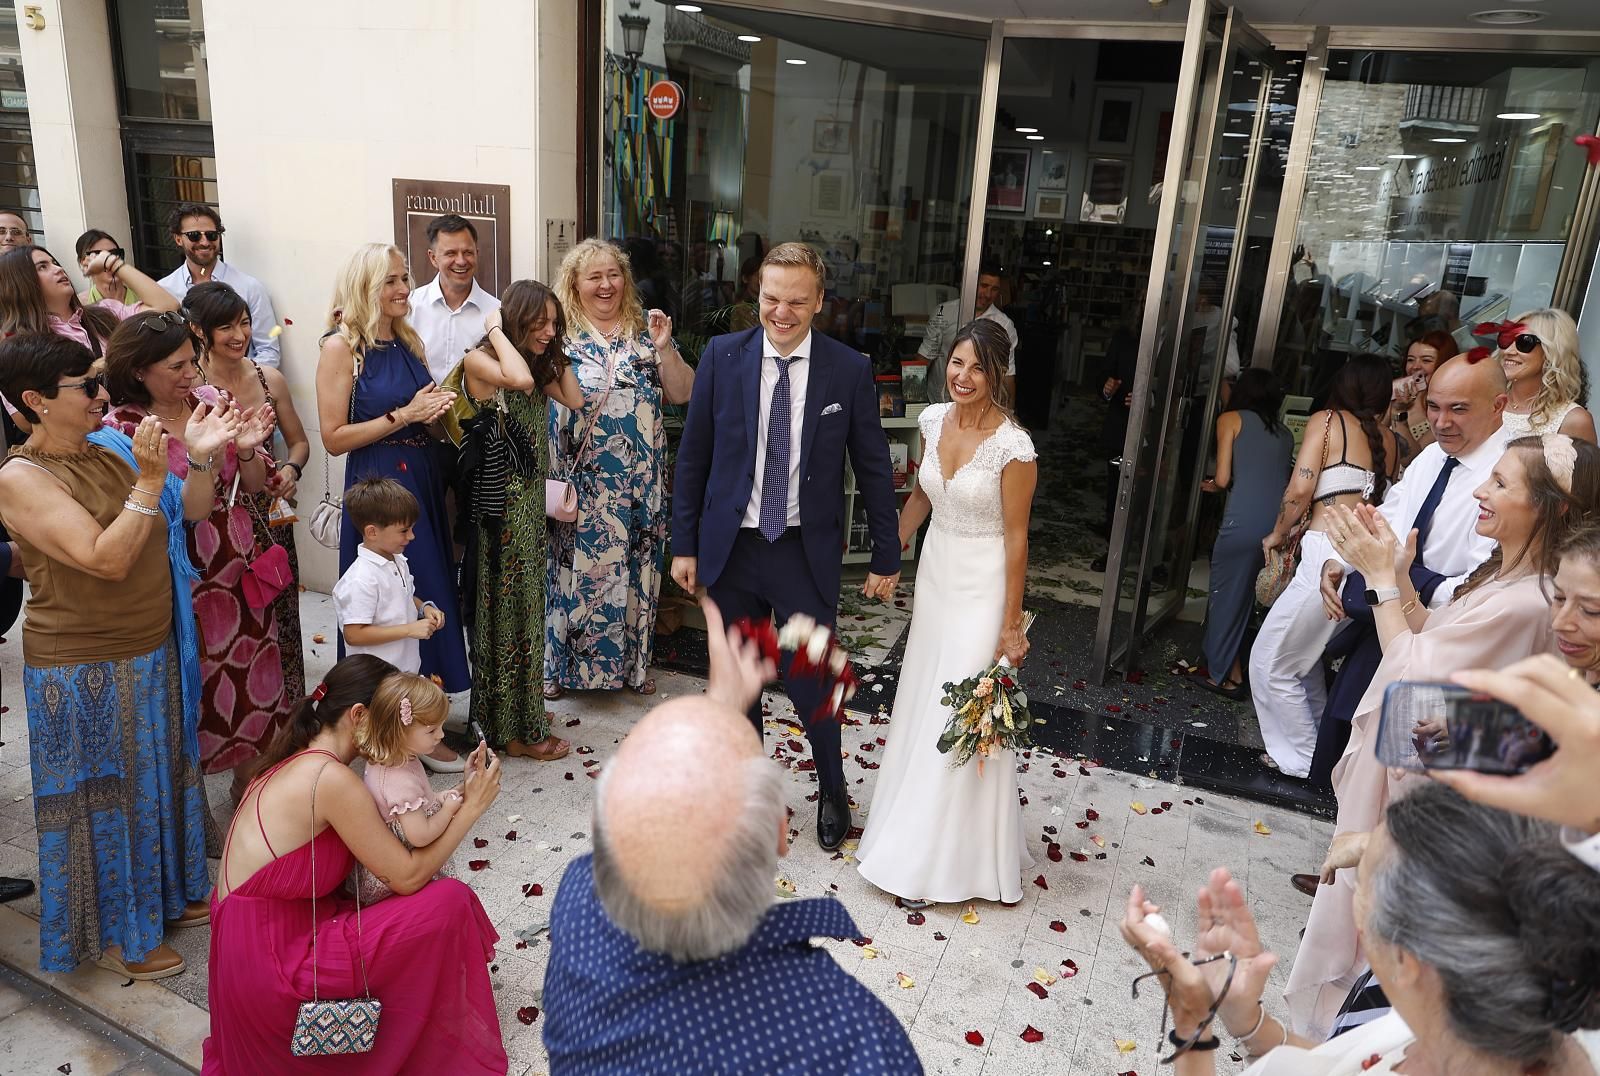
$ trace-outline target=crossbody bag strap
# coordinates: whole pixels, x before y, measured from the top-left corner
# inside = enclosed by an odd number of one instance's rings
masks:
[[[574,455],[572,464],[568,473],[568,482],[571,480],[588,445],[594,428],[612,390],[614,373],[614,353],[608,344],[606,371],[606,385],[598,403],[592,412]]]
[[[311,878],[313,923],[312,938],[313,986],[313,1002],[320,1002],[317,965],[317,937],[319,926],[316,915],[317,890],[315,868],[315,844],[320,834],[315,834],[315,796],[316,788],[322,774],[331,763],[324,763],[314,776],[311,791],[312,836],[311,841]],[[363,981],[363,996],[371,997],[362,945],[360,888],[358,883],[355,896],[358,940],[357,953]]]

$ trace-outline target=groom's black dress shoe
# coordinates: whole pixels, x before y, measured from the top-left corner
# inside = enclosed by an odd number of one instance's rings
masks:
[[[832,792],[823,791],[818,799],[817,837],[820,845],[824,850],[835,851],[842,844],[851,826],[851,815],[847,792],[841,788]]]
[[[0,877],[0,903],[6,902],[27,896],[34,892],[35,886],[31,880],[18,878]]]

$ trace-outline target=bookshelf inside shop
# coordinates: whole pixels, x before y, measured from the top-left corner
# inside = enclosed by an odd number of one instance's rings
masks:
[[[1015,221],[993,216],[987,221],[985,259],[1003,265],[1011,276],[1014,303],[1042,301],[1040,305],[1060,322],[1072,316],[1080,320],[1083,359],[1102,357],[1117,325],[1135,305],[1148,282],[1154,237],[1152,230],[1128,226],[1058,221]],[[1088,372],[1098,371],[1096,365],[1084,364]]]
[[[902,507],[916,485],[923,446],[918,419],[914,416],[880,418],[889,443],[897,506]],[[847,468],[845,489],[846,517],[849,521],[843,562],[847,564],[865,564],[871,562],[871,544],[868,529],[865,503],[859,494],[853,472]],[[902,552],[902,561],[907,564],[917,559],[918,537],[913,535],[909,547]]]

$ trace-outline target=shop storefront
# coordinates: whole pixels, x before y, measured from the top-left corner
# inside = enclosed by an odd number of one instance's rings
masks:
[[[1600,36],[1524,37],[1509,51],[1505,35],[1251,28],[1249,5],[1175,4],[1146,22],[1106,25],[986,19],[984,5],[941,4],[971,18],[823,2],[690,4],[616,0],[593,13],[604,48],[595,218],[602,234],[626,246],[650,300],[672,312],[687,344],[754,323],[752,268],[768,245],[796,238],[815,244],[829,267],[827,302],[816,326],[874,359],[889,439],[916,464],[915,415],[927,398],[919,347],[932,310],[952,298],[971,316],[980,262],[1003,271],[1000,305],[1018,326],[1018,411],[1042,449],[1028,592],[1095,640],[1083,664],[1092,678],[1131,664],[1153,631],[1203,609],[1206,559],[1219,505],[1201,490],[1218,401],[1239,364],[1272,366],[1304,411],[1347,355],[1363,351],[1398,359],[1414,336],[1437,326],[1471,347],[1471,325],[1552,304],[1581,313],[1594,253],[1600,180],[1572,139],[1600,123]],[[1130,405],[1119,414],[1100,396],[1120,347],[1137,355]]]

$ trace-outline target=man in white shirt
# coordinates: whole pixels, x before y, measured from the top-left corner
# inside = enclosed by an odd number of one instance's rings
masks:
[[[31,229],[27,221],[19,212],[12,210],[0,210],[0,254],[31,243]]]
[[[411,292],[411,324],[424,342],[424,360],[436,384],[442,383],[446,375],[483,336],[486,314],[501,307],[500,300],[482,288],[476,281],[478,261],[478,239],[475,226],[463,216],[448,214],[432,219],[427,228],[429,263],[437,271],[433,280]]]
[[[1347,565],[1335,558],[1324,561],[1320,591],[1291,586],[1280,598],[1302,603],[1294,617],[1272,616],[1252,646],[1250,665],[1251,696],[1269,753],[1284,773],[1325,783],[1348,735],[1348,723],[1378,661],[1361,652],[1359,626],[1371,633],[1370,610],[1364,607],[1365,580],[1346,586]],[[1397,535],[1422,532],[1412,578],[1423,601],[1435,608],[1447,603],[1458,584],[1493,551],[1494,541],[1475,533],[1478,506],[1472,492],[1486,479],[1505,448],[1501,419],[1506,399],[1504,375],[1497,363],[1457,357],[1437,369],[1430,384],[1428,417],[1437,441],[1418,454],[1401,480],[1388,489],[1380,509]],[[1322,658],[1337,630],[1346,664],[1331,693],[1323,691]],[[1365,624],[1343,629],[1326,615],[1324,604],[1338,603],[1344,586],[1346,619],[1365,617]],[[1334,548],[1324,540],[1314,548]]]
[[[217,209],[201,202],[179,205],[168,220],[174,242],[184,254],[185,262],[157,283],[181,302],[192,286],[212,280],[227,284],[245,300],[249,308],[251,327],[250,355],[258,364],[276,367],[280,366],[280,346],[272,331],[279,322],[265,287],[258,280],[222,260],[222,236],[226,233]]]
[[[922,343],[919,347],[919,357],[928,362],[927,388],[930,403],[946,401],[945,367],[955,335],[960,327],[960,300],[950,300],[940,305],[930,317]],[[1001,325],[1011,342],[1005,380],[1010,399],[1015,400],[1016,376],[1015,358],[1018,335],[1014,323],[997,305],[1003,284],[1003,275],[997,267],[986,265],[980,267],[977,285],[975,318],[989,318]]]

